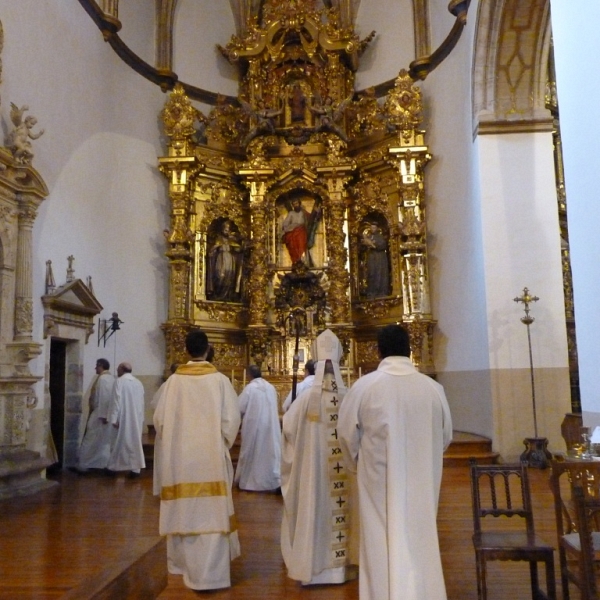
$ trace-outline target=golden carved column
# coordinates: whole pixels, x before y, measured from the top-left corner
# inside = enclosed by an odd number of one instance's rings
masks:
[[[194,237],[192,231],[193,179],[199,168],[194,152],[195,145],[192,138],[195,133],[194,123],[198,120],[198,111],[193,107],[179,84],[171,94],[161,115],[166,134],[169,138],[168,156],[159,159],[159,170],[168,178],[171,209],[170,229],[164,232],[167,245],[166,255],[169,260],[169,287],[168,320],[162,327],[165,332],[167,349],[167,364],[179,361],[191,315],[191,284]]]
[[[252,238],[251,248],[249,292],[250,306],[249,310],[250,320],[250,327],[260,327],[265,325],[267,310],[268,260],[267,241],[267,227],[265,197],[269,186],[268,179],[274,174],[274,170],[266,168],[258,169],[249,169],[243,168],[237,172],[245,178],[244,182],[250,192],[250,209]]]
[[[347,200],[346,185],[354,168],[353,164],[341,164],[333,167],[320,167],[316,170],[326,181],[329,194],[329,199],[326,205],[328,209],[325,222],[327,239],[327,254],[328,262],[327,273],[330,283],[328,294],[328,303],[331,308],[331,316],[332,324],[348,324],[350,320],[350,299],[349,295],[350,275],[347,269],[348,256],[346,235],[342,225],[346,219]]]
[[[431,158],[424,140],[424,131],[418,129],[422,121],[422,98],[420,89],[416,86],[406,71],[402,70],[396,80],[394,89],[390,92],[384,106],[389,122],[396,126],[397,140],[388,148],[389,162],[397,171],[399,202],[397,206],[400,236],[399,251],[402,261],[401,270],[402,276],[403,322],[410,331],[413,361],[423,372],[433,372],[432,343],[434,321],[431,315],[424,196],[424,169]]]
[[[250,305],[249,310],[250,323],[247,332],[250,348],[250,354],[256,364],[260,366],[268,354],[269,348],[269,328],[266,323],[267,319],[268,300],[267,291],[269,279],[267,241],[267,224],[265,198],[269,185],[269,181],[275,170],[256,165],[241,169],[237,172],[244,178],[244,182],[250,192],[250,210],[252,238],[251,243],[250,276],[248,285]]]

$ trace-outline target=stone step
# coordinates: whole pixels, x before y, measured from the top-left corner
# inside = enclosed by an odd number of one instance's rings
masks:
[[[130,600],[145,600],[151,598],[157,598],[167,585],[168,579],[166,551],[166,538],[162,537],[137,538],[118,558],[104,565],[99,566],[99,570],[62,596],[62,600],[105,600],[117,598],[126,598]]]
[[[41,473],[51,465],[51,461],[36,452],[22,448],[9,448],[0,450],[0,500],[21,496],[25,496],[56,486],[57,482],[46,479]]]
[[[453,431],[453,440],[449,447],[444,454],[444,466],[467,466],[472,458],[479,464],[497,464],[500,455],[492,450],[492,444],[491,440],[485,437],[465,432]]]

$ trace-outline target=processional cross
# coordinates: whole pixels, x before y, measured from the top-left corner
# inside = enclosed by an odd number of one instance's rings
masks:
[[[524,308],[525,316],[520,319],[527,327],[527,331],[531,382],[534,429],[535,437],[531,438],[525,438],[524,443],[527,450],[520,456],[521,460],[526,462],[531,466],[545,469],[548,465],[548,460],[552,457],[551,453],[547,450],[548,439],[538,437],[534,372],[533,365],[532,350],[530,330],[530,326],[535,320],[530,313],[530,304],[539,300],[537,296],[531,295],[527,287],[524,287],[522,296],[514,298],[515,302],[524,304]]]
[[[530,325],[536,320],[530,314],[530,303],[539,301],[539,297],[530,295],[528,288],[526,286],[523,290],[523,295],[520,297],[515,297],[513,301],[523,303],[524,307],[525,316],[520,319],[527,327],[528,344],[530,365],[533,411],[535,437],[537,438],[538,434],[536,410],[535,388],[533,366],[532,351],[530,329]]]

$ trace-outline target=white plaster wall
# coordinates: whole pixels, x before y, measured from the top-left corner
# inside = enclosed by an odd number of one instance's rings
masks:
[[[600,54],[600,4],[595,0],[579,0],[575,11],[571,0],[551,0],[557,82],[566,183],[571,262],[573,277],[581,398],[584,420],[587,425],[600,424],[600,393],[598,385],[598,341],[600,337],[600,312],[597,307],[600,296],[600,277],[598,263],[600,252],[600,203],[598,199],[600,187],[600,173],[597,164],[600,153],[600,81],[597,76],[597,58]]]
[[[422,83],[427,111],[424,125],[428,132],[427,141],[434,157],[427,169],[428,225],[433,314],[438,321],[436,366],[442,371],[485,369],[488,367],[487,354],[486,315],[482,232],[477,157],[472,142],[470,104],[472,45],[475,18],[468,24],[458,45],[446,60]],[[447,19],[434,22],[433,38],[438,39],[447,28]]]
[[[238,88],[237,71],[217,50],[216,45],[226,46],[235,32],[235,25],[229,2],[209,0],[180,0],[175,13],[174,44],[174,69],[181,80],[207,90],[228,95],[237,95]]]
[[[491,384],[489,372],[487,322],[483,238],[478,158],[472,140],[470,106],[472,48],[476,13],[471,11],[471,16],[459,42],[451,54],[422,84],[426,109],[424,127],[427,131],[427,142],[434,157],[427,169],[427,200],[428,242],[433,316],[438,322],[435,332],[435,362],[439,380],[444,386],[451,409],[454,429],[493,436]],[[447,12],[447,3],[433,2],[431,6],[432,22],[432,44],[435,48],[447,34],[454,18]]]
[[[378,84],[396,77],[401,69],[408,69],[410,63],[415,59],[412,0],[396,0],[392,2],[381,2],[381,0],[361,0],[356,20],[356,31],[360,38],[364,39],[375,29],[376,36],[369,45],[360,60],[360,65],[356,77],[356,89],[361,89]]]
[[[49,186],[49,195],[40,208],[33,232],[33,259],[34,341],[43,341],[41,297],[44,293],[45,260],[52,260],[57,285],[65,282],[68,255],[75,255],[75,276],[84,279],[91,274],[96,295],[104,307],[103,318],[116,310],[124,323],[116,347],[98,348],[95,333],[84,350],[84,389],[88,389],[96,358],[104,355],[111,361],[130,360],[137,375],[161,373],[164,358],[163,339],[158,325],[166,319],[166,262],[161,231],[168,226],[167,197],[163,181],[156,168],[156,157],[162,153],[157,116],[167,96],[120,61],[79,4],[44,0],[0,1],[0,13],[5,35],[1,92],[3,134],[9,130],[9,103],[28,104],[46,133],[33,143],[35,154],[33,164]],[[46,354],[31,362],[33,373],[42,377]],[[42,409],[42,383],[36,389]]]
[[[536,321],[530,326],[534,366],[542,368],[565,367],[568,363],[557,202],[555,189],[552,138],[550,133],[528,134],[483,135],[478,138],[485,265],[490,367],[494,369],[529,368],[529,359],[526,327],[519,319],[524,316],[523,305],[513,301],[527,287],[540,300],[531,304],[531,313]]]
[[[118,17],[122,24],[122,28],[118,33],[119,36],[136,55],[149,64],[154,66],[156,53],[155,38],[155,2],[141,2],[138,0],[119,0],[118,5]],[[101,32],[98,29],[97,34],[101,36]]]

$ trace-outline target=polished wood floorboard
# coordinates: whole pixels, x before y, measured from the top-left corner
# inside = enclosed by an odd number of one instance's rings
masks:
[[[152,473],[147,469],[139,479],[131,480],[121,476],[113,478],[102,475],[78,476],[65,470],[55,477],[61,485],[29,497],[0,501],[0,600],[47,600],[58,598],[118,557],[133,539],[156,536],[158,526],[158,499],[152,496]],[[201,598],[243,600],[303,599],[308,600],[358,600],[358,583],[350,582],[342,585],[305,588],[287,577],[279,549],[279,539],[282,499],[274,494],[242,492],[235,490],[234,499],[240,530],[242,556],[232,563],[232,588],[211,592],[194,592],[184,587],[181,577],[169,575],[167,588],[158,596],[162,600],[188,600]],[[449,600],[476,600],[475,565],[471,541],[472,523],[468,467],[445,467],[444,472],[438,522],[442,558]],[[524,600],[530,598],[528,564],[497,562],[489,565],[489,600]],[[549,471],[529,469],[537,530],[551,544],[556,545],[552,497],[548,484]],[[557,583],[560,592],[558,557],[554,556]],[[572,589],[571,597],[576,600],[580,595]]]

